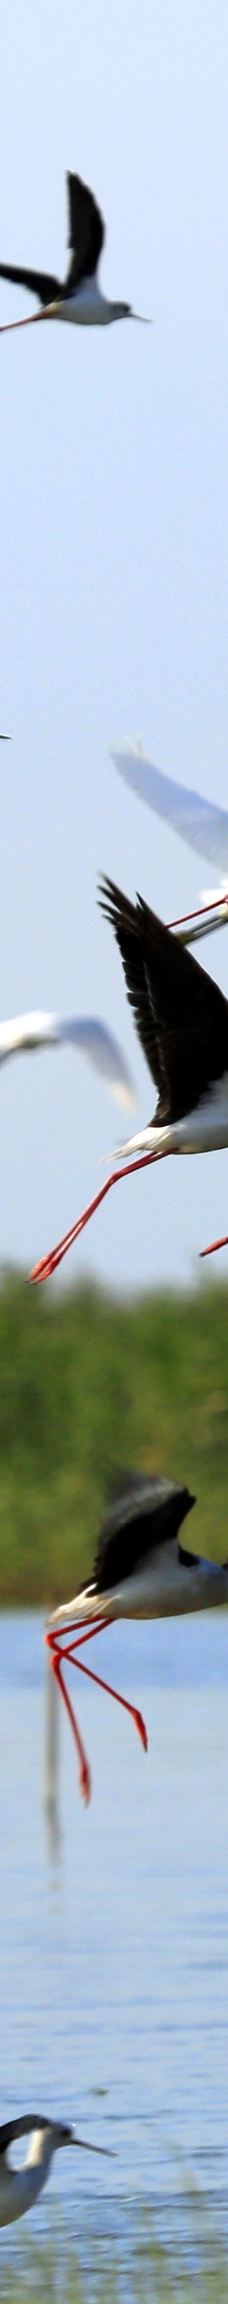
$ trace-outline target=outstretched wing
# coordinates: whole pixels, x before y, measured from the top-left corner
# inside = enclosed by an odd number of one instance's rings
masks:
[[[135,1094],[131,1074],[122,1050],[111,1031],[102,1021],[95,1017],[64,1017],[39,1011],[29,1013],[0,1024],[0,1065],[15,1054],[34,1051],[36,1048],[56,1046],[62,1043],[70,1045],[86,1055],[99,1076],[103,1076],[111,1092],[120,1104],[131,1106],[135,1099]]]
[[[22,286],[37,297],[43,307],[61,297],[61,285],[57,277],[29,268],[10,265],[3,263],[0,267],[0,277],[7,279],[14,284]]]
[[[194,1107],[203,1091],[228,1068],[228,1004],[220,990],[187,950],[139,897],[135,906],[106,878],[101,889],[102,908],[112,922],[123,961],[129,1001],[133,1007],[137,1031],[159,1094],[155,1123],[175,1122]]]
[[[31,2115],[24,2114],[1,2125],[0,2126],[0,2155],[5,2153],[12,2142],[17,2140],[22,2136],[30,2133],[35,2130],[45,2129],[50,2127],[50,2122],[45,2116]]]
[[[101,1529],[94,1569],[95,1580],[99,1593],[107,1591],[132,1575],[136,1566],[160,1545],[176,1537],[180,1526],[195,1501],[187,1488],[161,1477],[134,1474],[129,1479],[124,1475],[111,1510],[107,1513]]]
[[[73,253],[65,284],[68,291],[79,285],[81,278],[90,277],[95,273],[105,237],[105,229],[101,212],[91,191],[82,181],[79,176],[68,172],[67,178],[69,209],[69,235],[68,244]]]
[[[228,811],[222,809],[195,790],[184,786],[158,769],[144,752],[143,747],[125,744],[120,751],[113,751],[112,757],[125,783],[156,813],[193,849],[225,873],[228,866]]]

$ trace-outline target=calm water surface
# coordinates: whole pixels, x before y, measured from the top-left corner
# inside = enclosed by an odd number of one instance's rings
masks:
[[[1,2119],[28,2107],[74,2119],[87,2138],[111,2146],[116,2156],[111,2163],[60,2153],[39,2206],[27,2222],[0,2236],[0,2294],[6,2293],[9,2264],[26,2285],[26,2266],[33,2236],[41,2254],[50,2234],[59,2256],[76,2244],[82,2267],[93,2263],[94,2235],[101,2241],[104,2257],[119,2248],[127,2266],[133,2241],[151,2209],[161,2236],[170,2241],[177,2211],[189,2246],[189,2190],[201,2183],[223,2231],[228,2229],[228,1626],[226,1611],[182,1621],[141,1627],[117,1626],[104,1635],[93,1661],[142,1707],[149,1730],[149,1753],[145,1756],[127,1716],[76,1675],[70,1679],[93,1772],[92,1803],[85,1812],[78,1794],[73,1744],[67,1720],[59,1703],[58,1834],[51,1836],[44,1804],[46,1709],[45,1664],[40,1616],[1,1616],[0,1625],[1,1862]]]

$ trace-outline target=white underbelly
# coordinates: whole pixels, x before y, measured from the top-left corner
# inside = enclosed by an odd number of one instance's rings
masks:
[[[202,1097],[196,1109],[175,1125],[176,1151],[203,1152],[226,1148],[228,1144],[228,1073],[221,1081],[215,1082],[208,1093]]]
[[[179,1561],[177,1549],[168,1544],[162,1546],[156,1559],[155,1554],[105,1595],[93,1593],[86,1589],[69,1603],[56,1610],[50,1621],[59,1631],[66,1625],[77,1625],[79,1632],[84,1623],[106,1622],[111,1619],[150,1620],[192,1612],[228,1603],[228,1567],[222,1569],[203,1560],[192,1567]]]
[[[195,1612],[228,1603],[228,1570],[213,1567],[205,1561],[193,1567],[176,1562],[176,1568],[165,1563],[165,1570],[162,1569],[162,1550],[161,1563],[157,1570],[150,1573],[145,1569],[142,1576],[126,1579],[124,1587],[119,1587],[113,1596],[113,1615],[140,1620],[157,1620],[161,1618]]]
[[[84,326],[107,325],[110,319],[110,309],[108,301],[102,297],[94,282],[89,280],[73,294],[59,302],[56,316],[61,320],[76,325]]]
[[[166,1153],[179,1154],[201,1153],[226,1148],[228,1144],[228,1072],[221,1081],[215,1082],[193,1111],[185,1115],[173,1124],[157,1127],[153,1123],[130,1140],[120,1150],[127,1158],[130,1152],[149,1152],[159,1159]]]
[[[6,2166],[0,2182],[0,2228],[22,2217],[34,2205],[34,2200],[39,2192],[41,2187],[40,2174],[37,2186],[31,2179],[31,2175],[28,2167],[19,2171],[11,2169]]]

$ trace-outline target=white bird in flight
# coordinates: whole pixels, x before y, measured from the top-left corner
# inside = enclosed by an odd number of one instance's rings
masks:
[[[55,2121],[36,2114],[30,2115],[25,2114],[9,2121],[0,2127],[0,2227],[7,2225],[24,2215],[35,2203],[47,2180],[52,2157],[56,2150],[70,2145],[106,2156],[106,2148],[97,2146],[77,2136],[74,2126],[67,2125],[60,2121]],[[25,2163],[17,2169],[8,2161],[8,2153],[11,2145],[18,2140],[27,2135],[32,2137]]]
[[[8,1058],[26,1051],[30,1053],[40,1047],[58,1046],[63,1043],[71,1045],[86,1055],[99,1075],[103,1075],[112,1094],[121,1105],[131,1105],[134,1101],[134,1091],[129,1069],[120,1047],[114,1036],[104,1023],[94,1017],[63,1017],[57,1014],[39,1011],[35,1011],[0,1023],[0,1067]]]
[[[105,237],[105,228],[101,212],[92,192],[77,175],[68,172],[67,181],[69,212],[69,246],[71,251],[70,262],[64,282],[53,275],[24,265],[0,264],[0,276],[18,286],[22,286],[38,297],[42,308],[40,312],[27,316],[22,320],[2,325],[0,332],[7,332],[9,328],[32,324],[45,319],[56,319],[86,326],[107,325],[116,320],[126,318],[141,319],[126,302],[107,299],[99,285],[97,277],[97,268]]]

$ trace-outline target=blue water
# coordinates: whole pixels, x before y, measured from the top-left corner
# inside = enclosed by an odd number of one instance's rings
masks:
[[[47,2190],[30,2218],[0,2235],[0,2294],[7,2293],[8,2266],[25,2281],[28,2249],[33,2239],[41,2255],[49,2234],[58,2233],[58,2257],[76,2244],[82,2266],[92,2261],[95,2235],[107,2250],[120,2247],[127,2262],[133,2236],[140,2232],[142,2214],[151,2210],[168,2245],[178,2201],[183,2224],[190,2189],[201,2183],[225,2231],[228,2224],[228,1624],[226,1611],[178,1622],[110,1628],[94,1649],[94,1665],[140,1705],[148,1722],[149,1748],[146,1757],[127,1716],[75,1673],[69,1680],[92,1769],[92,1801],[86,1812],[79,1797],[73,1741],[60,1699],[55,1831],[45,1810],[46,1664],[40,1616],[2,1616],[0,1623],[1,1880],[0,1885],[1,2003],[1,2075],[0,2120],[27,2108],[76,2120],[79,2133],[113,2148],[112,2162],[66,2153],[55,2158]]]

